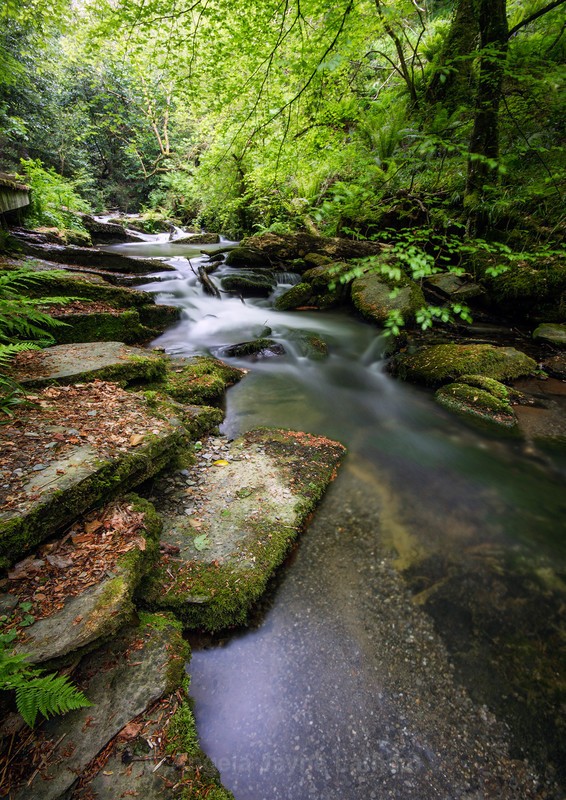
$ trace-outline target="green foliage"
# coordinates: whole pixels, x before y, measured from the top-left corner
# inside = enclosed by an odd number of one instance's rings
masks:
[[[12,270],[0,270],[0,412],[11,416],[11,409],[22,402],[23,396],[19,386],[5,374],[10,361],[19,353],[39,348],[53,343],[53,339],[46,329],[63,326],[67,323],[55,319],[39,308],[47,304],[63,304],[75,298],[67,297],[55,297],[31,298],[22,293],[27,288],[57,276],[57,271],[35,272],[27,268],[23,267]]]
[[[29,726],[34,727],[38,714],[48,717],[91,705],[86,696],[70,682],[67,677],[54,674],[42,675],[42,671],[29,665],[24,654],[10,652],[8,648],[18,634],[14,630],[8,633],[0,634],[0,691],[14,691],[18,711]],[[34,622],[34,618],[28,614],[20,621],[20,626],[26,627]],[[21,604],[21,610],[25,611],[25,604]]]
[[[29,221],[36,226],[44,225],[75,229],[84,231],[79,218],[73,211],[87,212],[90,206],[76,193],[76,184],[65,179],[56,173],[53,168],[45,168],[40,160],[22,159],[21,163],[22,173],[22,180],[31,187],[31,207],[29,213]]]

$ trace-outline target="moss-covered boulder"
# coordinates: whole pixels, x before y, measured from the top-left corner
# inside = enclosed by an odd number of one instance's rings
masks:
[[[312,291],[311,303],[320,309],[333,308],[344,304],[349,300],[351,279],[340,280],[351,271],[351,265],[343,262],[334,262],[327,258],[324,262],[303,272],[302,281],[311,285]]]
[[[406,324],[412,322],[418,309],[425,305],[425,300],[421,288],[414,282],[405,277],[395,282],[388,280],[381,275],[373,274],[366,274],[355,279],[351,286],[351,296],[354,307],[366,318],[380,325],[385,324],[391,311],[396,311],[401,314]]]
[[[234,248],[229,251],[225,262],[227,266],[241,268],[264,269],[272,269],[272,263],[269,257],[265,255],[262,251],[250,246],[242,246]]]
[[[226,276],[221,279],[221,285],[225,290],[234,292],[245,297],[268,297],[275,287],[276,283],[273,273],[269,271],[253,272],[250,271],[246,272],[240,272]]]
[[[487,344],[441,344],[423,347],[413,353],[400,353],[390,361],[390,370],[403,380],[434,386],[455,381],[463,375],[480,375],[500,381],[512,380],[531,373],[537,368],[536,361],[525,354],[511,347],[498,347]]]
[[[16,598],[18,603],[13,612],[0,628],[1,632],[16,631],[18,635],[12,644],[17,652],[25,653],[27,661],[36,664],[56,660],[109,638],[134,617],[135,611],[132,596],[136,586],[158,557],[158,545],[162,524],[152,505],[146,500],[133,495],[121,498],[75,522],[70,533],[45,545],[35,554],[16,564],[9,574],[5,590],[7,594]],[[29,620],[30,614],[34,621],[24,627],[19,623]],[[29,609],[22,612],[22,604]]]
[[[64,307],[50,310],[51,316],[65,324],[52,329],[52,334],[57,344],[86,343],[111,341],[131,344],[149,341],[157,335],[156,331],[141,324],[139,312],[135,309],[122,311],[108,307],[103,311],[90,311],[86,304],[74,303],[75,307],[80,306],[82,310],[73,310]]]
[[[220,243],[220,235],[216,233],[207,232],[209,233],[194,233],[180,236],[172,240],[171,244],[176,245],[185,245],[208,244],[216,244]]]
[[[169,396],[182,403],[201,405],[215,405],[221,402],[228,387],[238,381],[244,376],[245,372],[212,357],[198,356],[171,362],[165,378],[151,387]]]
[[[272,429],[258,429],[221,448],[212,442],[200,452],[193,474],[189,471],[189,494],[183,486],[172,492],[155,491],[157,508],[164,520],[163,540],[173,557],[164,554],[158,567],[142,583],[138,592],[139,602],[152,609],[172,609],[183,621],[186,627],[216,630],[244,623],[252,606],[264,592],[269,578],[282,561],[332,479],[345,450],[339,443],[305,433]],[[187,510],[187,505],[197,502],[198,510]],[[195,491],[197,477],[200,488]]]
[[[451,383],[443,386],[436,391],[435,398],[438,403],[447,409],[469,419],[508,429],[513,429],[517,427],[518,422],[506,392],[507,388],[502,384],[491,379],[486,379],[481,376],[469,376],[468,379],[462,378],[456,383]]]
[[[557,323],[543,323],[536,328],[533,333],[533,338],[550,344],[562,349],[566,347],[566,325]]]
[[[313,295],[313,290],[309,283],[302,282],[292,287],[281,295],[275,300],[274,307],[278,310],[283,311],[295,309],[309,303]]]
[[[324,256],[333,261],[337,261],[364,257],[381,253],[387,248],[378,242],[358,241],[349,239],[318,236],[306,233],[282,234],[268,232],[244,239],[241,247],[246,247],[260,253],[268,263],[287,262],[299,259],[304,260],[306,265],[314,263],[312,259],[313,254]],[[307,256],[311,261],[306,261]]]
[[[543,365],[545,370],[550,374],[562,380],[566,380],[566,354],[560,353],[544,361]]]

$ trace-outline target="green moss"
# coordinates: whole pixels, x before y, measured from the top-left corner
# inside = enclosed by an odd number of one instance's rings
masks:
[[[295,309],[309,302],[313,293],[311,286],[305,282],[301,282],[288,290],[281,295],[275,300],[274,307],[278,310],[282,311]]]
[[[273,290],[276,284],[271,272],[244,275],[240,274],[226,276],[221,279],[221,285],[225,290],[239,292],[247,296],[254,296],[267,297]]]
[[[422,348],[414,353],[404,353],[396,355],[391,362],[391,369],[396,375],[405,380],[434,386],[455,380],[464,375],[479,375],[497,380],[510,380],[532,373],[537,367],[535,360],[512,347],[497,347],[486,344],[441,344]]]
[[[146,436],[143,446],[128,454],[120,454],[120,459],[93,464],[93,473],[77,483],[63,490],[50,491],[26,512],[0,523],[0,555],[13,563],[61,528],[102,500],[109,500],[121,491],[127,491],[158,472],[173,458],[177,450],[187,438],[183,430],[172,430],[168,436],[162,438]]]
[[[183,752],[189,755],[198,755],[200,752],[200,748],[194,715],[190,707],[189,703],[185,700],[176,710],[168,726],[166,752],[171,755],[179,752]]]
[[[392,281],[379,274],[367,274],[355,279],[351,286],[351,295],[354,306],[364,317],[380,325],[384,325],[391,311],[397,311],[401,313],[406,324],[414,321],[416,312],[425,305],[424,295],[419,285],[405,276],[396,281]]]
[[[457,414],[508,429],[517,428],[517,420],[508,400],[497,397],[484,389],[462,383],[453,383],[442,387],[435,393],[435,398],[440,405]]]
[[[118,314],[100,312],[63,315],[60,319],[65,322],[65,327],[58,327],[51,330],[57,344],[65,344],[81,342],[110,341],[118,341],[130,344],[146,341],[153,338],[155,332],[141,324],[138,310],[128,310]]]
[[[186,362],[170,362],[165,378],[157,384],[148,388],[164,393],[182,403],[201,405],[212,405],[220,403],[227,388],[242,378],[245,373],[241,370],[229,366],[218,360],[211,357],[197,356]]]
[[[139,612],[139,618],[140,628],[151,628],[166,635],[169,641],[168,647],[169,661],[167,665],[165,693],[171,693],[183,685],[186,679],[186,664],[190,661],[191,653],[189,644],[183,637],[181,623],[170,613],[149,613]]]

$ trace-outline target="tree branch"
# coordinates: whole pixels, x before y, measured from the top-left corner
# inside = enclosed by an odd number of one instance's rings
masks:
[[[510,38],[522,28],[557,7],[564,4],[566,0],[554,0],[518,23],[509,31],[508,38]]]

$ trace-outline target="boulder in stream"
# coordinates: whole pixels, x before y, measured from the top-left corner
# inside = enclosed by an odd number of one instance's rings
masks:
[[[400,353],[390,361],[390,370],[397,376],[410,382],[437,386],[454,381],[463,375],[479,375],[501,381],[512,380],[531,373],[537,369],[537,362],[525,354],[511,347],[499,347],[488,344],[439,344],[423,347],[412,353]]]
[[[364,317],[380,325],[384,325],[392,311],[398,311],[406,323],[413,321],[417,310],[425,305],[425,300],[421,289],[418,284],[403,276],[394,282],[379,274],[366,274],[355,279],[351,286],[351,297],[354,306]]]
[[[258,272],[248,271],[239,271],[233,274],[226,276],[221,279],[222,288],[228,291],[232,291],[245,297],[268,297],[272,292],[275,287],[276,283],[273,272],[263,270]]]
[[[518,422],[510,400],[519,394],[498,381],[481,376],[461,376],[457,382],[444,385],[436,391],[435,398],[439,404],[449,410],[472,420],[510,430],[517,428]]]

